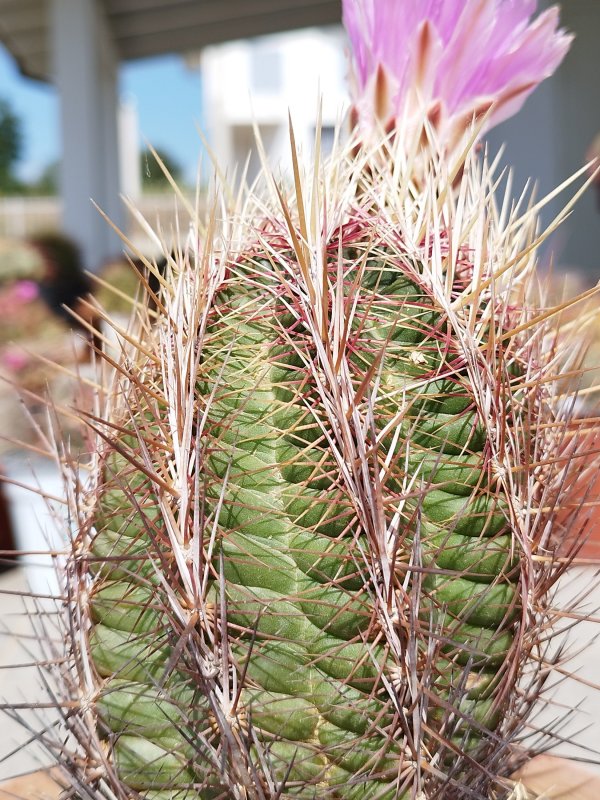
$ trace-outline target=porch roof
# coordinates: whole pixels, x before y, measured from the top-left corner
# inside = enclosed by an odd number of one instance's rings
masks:
[[[97,0],[100,13],[104,16],[118,59],[124,61],[168,53],[196,50],[208,45],[236,39],[312,26],[318,26],[338,23],[341,17],[340,0]],[[0,0],[0,38],[11,52],[24,75],[51,82],[53,73],[52,39],[50,32],[50,0]]]

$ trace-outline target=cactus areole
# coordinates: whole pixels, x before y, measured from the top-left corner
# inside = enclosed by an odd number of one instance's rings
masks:
[[[557,384],[557,350],[571,348],[552,314],[536,306],[530,290],[538,240],[534,210],[519,214],[497,191],[493,171],[474,149],[477,130],[451,115],[477,117],[479,105],[468,98],[520,98],[558,62],[568,43],[551,11],[529,24],[534,2],[355,2],[344,4],[348,28],[372,39],[354,44],[358,60],[355,139],[323,161],[317,139],[312,167],[302,166],[292,134],[292,180],[284,189],[265,171],[264,192],[215,201],[203,225],[189,208],[192,230],[187,246],[169,257],[153,315],[137,310],[137,331],[123,336],[120,356],[105,355],[115,378],[86,419],[97,439],[90,484],[72,493],[79,527],[66,566],[69,660],[63,676],[71,707],[66,724],[79,743],[78,756],[63,748],[60,757],[81,797],[158,800],[213,798],[370,800],[507,797],[513,785],[507,778],[527,750],[527,720],[548,676],[547,632],[555,618],[548,596],[563,567],[553,556],[569,525],[554,518],[575,485],[565,479],[561,446],[570,417],[567,388]],[[500,53],[497,60],[472,58],[457,97],[444,96],[435,66],[452,47],[455,71],[470,26]],[[409,25],[411,61],[394,72],[388,40],[390,24]],[[432,89],[422,103],[406,83],[411,69]],[[376,115],[387,84],[394,111]],[[365,126],[368,98],[374,99],[371,128]]]

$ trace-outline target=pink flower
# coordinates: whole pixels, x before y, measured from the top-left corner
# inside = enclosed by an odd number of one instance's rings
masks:
[[[25,352],[16,347],[10,345],[0,350],[0,363],[6,368],[13,372],[19,372],[28,364],[30,359]]]
[[[343,0],[343,18],[353,49],[354,115],[363,133],[380,126],[390,130],[401,119],[410,119],[425,112],[437,130],[443,143],[451,146],[475,117],[489,111],[486,128],[490,128],[518,111],[527,97],[540,82],[551,75],[565,56],[573,37],[558,27],[558,7],[553,7],[531,21],[538,0]]]
[[[27,303],[37,299],[39,292],[38,286],[34,281],[28,280],[20,280],[14,284],[13,291],[14,299],[19,303]]]

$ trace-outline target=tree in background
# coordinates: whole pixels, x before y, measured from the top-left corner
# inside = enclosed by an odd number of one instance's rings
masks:
[[[20,182],[15,178],[13,170],[22,150],[22,134],[21,121],[14,113],[6,100],[0,98],[0,193],[13,193],[21,188]]]
[[[140,153],[141,165],[142,185],[143,191],[160,191],[169,187],[169,183],[167,178],[151,150],[147,148]],[[170,154],[159,148],[155,148],[156,153],[174,180],[180,183],[182,178],[182,167]]]
[[[53,196],[58,194],[59,190],[59,184],[60,160],[53,160],[44,167],[36,180],[30,183],[28,190],[28,194],[46,196]]]

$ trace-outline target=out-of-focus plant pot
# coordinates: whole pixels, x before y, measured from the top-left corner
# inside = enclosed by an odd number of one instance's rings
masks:
[[[33,773],[16,778],[0,784],[0,800],[59,800],[62,790],[58,783],[53,779],[53,770],[46,770]]]

